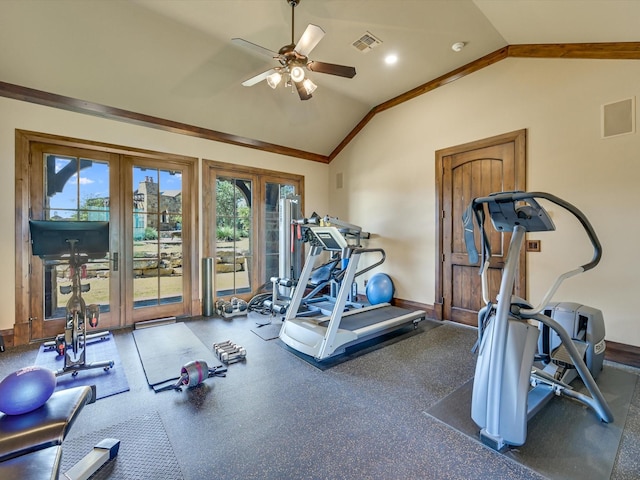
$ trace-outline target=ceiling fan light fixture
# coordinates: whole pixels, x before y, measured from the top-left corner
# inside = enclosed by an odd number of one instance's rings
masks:
[[[301,82],[305,77],[304,71],[302,67],[298,66],[294,66],[291,70],[290,74],[292,82]]]
[[[317,89],[317,85],[310,80],[311,79],[307,78],[303,81],[303,86],[305,89],[306,93],[310,95]]]
[[[280,85],[291,89],[293,93],[298,93],[300,100],[308,100],[317,87],[311,80],[306,78],[305,70],[347,78],[352,78],[357,74],[354,67],[309,60],[309,55],[326,33],[320,26],[312,24],[308,25],[296,44],[294,37],[295,23],[294,10],[301,0],[285,0],[291,7],[291,43],[282,47],[276,52],[240,38],[232,38],[232,42],[265,56],[278,61],[279,65],[252,77],[242,82],[243,86],[253,86],[265,79],[270,88],[275,89]]]
[[[273,73],[266,78],[268,85],[273,89],[277,88],[277,87],[281,81],[282,77],[280,73],[276,72]]]

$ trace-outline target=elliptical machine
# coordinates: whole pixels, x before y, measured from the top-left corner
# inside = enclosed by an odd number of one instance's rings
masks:
[[[474,218],[481,233],[481,258],[482,292],[485,305],[478,314],[479,349],[474,380],[471,413],[473,421],[480,427],[480,438],[483,443],[498,451],[510,446],[524,445],[527,433],[527,422],[554,396],[566,395],[590,407],[604,423],[613,422],[612,412],[594,380],[601,369],[604,356],[604,322],[598,310],[574,304],[548,304],[564,280],[594,268],[601,259],[601,245],[590,223],[581,211],[569,203],[551,194],[540,192],[500,192],[472,200],[463,216],[465,242],[470,261],[474,265],[479,258],[474,239]],[[554,231],[555,227],[547,212],[535,199],[545,199],[570,212],[582,225],[593,247],[594,255],[590,262],[560,275],[536,308],[525,300],[512,294],[514,287],[519,255],[527,232]],[[492,304],[488,298],[488,270],[491,251],[484,225],[485,203],[495,229],[500,232],[512,232],[496,304]],[[580,375],[590,395],[577,392],[568,384]],[[536,360],[545,366],[541,369],[533,367]]]

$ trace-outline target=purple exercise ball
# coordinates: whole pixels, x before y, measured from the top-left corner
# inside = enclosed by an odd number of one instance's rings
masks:
[[[46,368],[35,366],[29,366],[16,371],[4,378],[0,384],[0,411],[8,415],[18,415],[30,412],[44,405],[53,393],[56,387],[56,377],[53,371]]]

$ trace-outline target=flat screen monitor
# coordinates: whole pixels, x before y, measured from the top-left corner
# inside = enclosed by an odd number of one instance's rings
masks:
[[[29,220],[30,227],[32,254],[42,257],[59,257],[71,253],[69,240],[76,239],[76,253],[95,258],[104,257],[109,250],[109,222],[87,221],[61,221]]]

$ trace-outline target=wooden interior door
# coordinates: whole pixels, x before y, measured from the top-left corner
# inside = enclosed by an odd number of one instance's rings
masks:
[[[437,310],[439,318],[477,326],[477,312],[483,305],[479,265],[470,265],[465,247],[462,220],[463,213],[473,198],[500,191],[525,190],[525,144],[526,132],[523,130],[451,148],[437,152],[439,215],[439,271],[436,298],[440,300]],[[488,224],[487,229],[492,250],[492,257],[489,269],[489,297],[494,301],[499,289],[501,275],[511,235],[510,233],[498,233]],[[525,258],[522,252],[520,261],[515,290],[516,296],[525,293]],[[476,246],[480,252],[479,235],[476,231]]]

